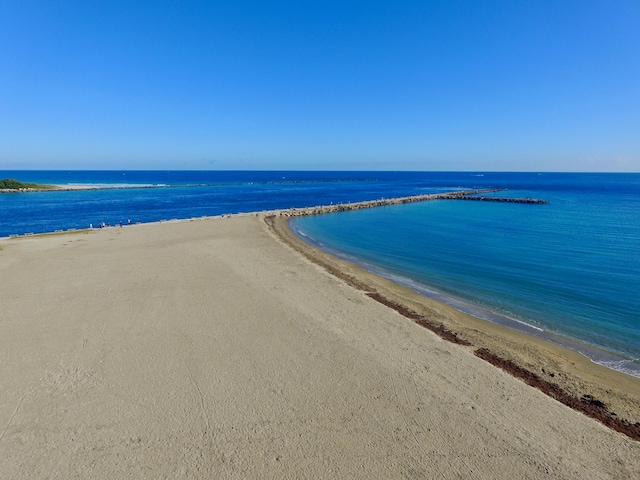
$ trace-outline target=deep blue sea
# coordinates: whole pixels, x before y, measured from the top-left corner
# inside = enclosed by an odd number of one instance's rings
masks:
[[[608,174],[417,172],[320,172],[176,171],[172,172],[132,171],[0,171],[0,177],[38,183],[127,187],[101,190],[0,194],[0,236],[44,232],[126,221],[142,222],[349,202],[475,188],[501,188],[503,196],[541,198],[551,203],[539,205],[442,200],[299,218],[291,223],[296,231],[309,241],[420,291],[478,316],[563,343],[608,366],[640,377],[640,174]]]

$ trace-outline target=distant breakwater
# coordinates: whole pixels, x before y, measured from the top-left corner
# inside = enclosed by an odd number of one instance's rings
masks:
[[[394,205],[413,203],[436,200],[473,200],[532,204],[546,204],[550,202],[542,200],[523,198],[502,198],[498,197],[474,196],[489,193],[494,193],[500,191],[500,189],[485,189],[481,190],[468,190],[453,192],[410,196],[350,203],[301,208],[294,208],[280,211],[281,216],[296,217],[356,210]]]
[[[484,201],[493,202],[518,203],[527,204],[549,204],[549,202],[545,200],[529,198],[518,198],[496,197],[476,196],[468,195],[465,195],[452,198],[458,200]]]

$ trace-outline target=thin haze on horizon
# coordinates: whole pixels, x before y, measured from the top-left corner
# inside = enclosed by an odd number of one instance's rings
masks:
[[[0,3],[0,169],[172,169],[299,170],[640,171],[640,4],[637,0],[491,1],[253,1],[71,1],[59,2],[8,0]]]

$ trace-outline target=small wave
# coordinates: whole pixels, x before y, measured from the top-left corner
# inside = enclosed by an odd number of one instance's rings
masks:
[[[609,361],[591,360],[595,363],[603,366],[635,377],[640,378],[640,364],[639,364],[632,360],[619,360]]]
[[[315,244],[320,244],[314,238],[295,228],[294,231],[297,235],[310,242],[312,242]]]

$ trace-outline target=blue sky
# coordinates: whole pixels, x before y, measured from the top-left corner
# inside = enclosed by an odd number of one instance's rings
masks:
[[[587,171],[640,171],[640,0],[426,1],[224,1],[0,1],[0,169],[293,169]]]

